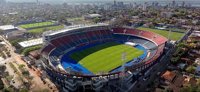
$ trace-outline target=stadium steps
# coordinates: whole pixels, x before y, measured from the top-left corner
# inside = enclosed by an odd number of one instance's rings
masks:
[[[73,80],[65,80],[64,82],[69,85],[69,86],[74,87],[78,84],[77,83],[72,81]]]

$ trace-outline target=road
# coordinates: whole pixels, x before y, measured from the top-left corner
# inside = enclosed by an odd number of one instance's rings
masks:
[[[15,50],[9,42],[10,41],[7,41],[4,37],[0,36],[0,40],[1,38],[6,44],[6,45],[10,51],[11,57],[4,60],[0,62],[0,64],[4,64],[7,63],[6,66],[8,71],[10,75],[12,75],[17,76],[15,77],[17,78],[18,75],[14,74],[16,73],[13,74],[13,70],[9,65],[8,63],[11,62],[16,66],[17,69],[19,64],[20,66],[21,64],[25,65],[25,69],[26,69],[31,73],[29,74],[33,77],[31,89],[34,92],[41,91],[43,89],[48,89],[49,91],[50,92],[56,92],[58,91],[56,87],[55,86],[51,81],[47,81],[49,82],[46,84],[44,84],[38,75],[37,71],[31,70],[33,69],[28,68],[27,64],[21,59],[21,55],[18,54],[14,52]],[[19,79],[16,79],[14,78],[14,80],[16,80],[15,87],[17,87],[17,88],[21,85],[22,85],[20,81],[16,81]],[[50,89],[51,86],[54,89]],[[48,86],[51,85],[50,87]]]
[[[165,58],[163,56],[160,61],[157,61],[157,63],[151,67],[148,71],[148,73],[144,76],[140,78],[139,79],[138,81],[132,89],[132,92],[146,92],[148,91],[147,87],[149,86],[147,85],[155,85],[151,83],[154,82],[156,78],[160,77],[158,76],[158,72],[160,72],[160,73],[164,71],[167,67],[167,66],[170,62],[169,63],[170,59],[171,56],[165,56],[168,54],[164,54]],[[170,51],[169,49],[167,53],[172,53],[173,50],[171,49]],[[148,77],[145,79],[143,78]]]

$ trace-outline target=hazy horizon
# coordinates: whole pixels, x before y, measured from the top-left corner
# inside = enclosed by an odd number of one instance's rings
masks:
[[[37,1],[44,3],[53,3],[58,4],[66,2],[67,3],[97,3],[102,2],[100,3],[105,2],[112,2],[115,0],[39,0]],[[116,1],[131,2],[150,2],[154,1],[163,2],[170,2],[175,1],[173,0],[116,0]],[[6,0],[6,1],[11,2],[36,2],[37,0]],[[181,1],[190,2],[188,3],[198,2],[199,4],[200,0],[175,0],[176,1],[180,2]]]

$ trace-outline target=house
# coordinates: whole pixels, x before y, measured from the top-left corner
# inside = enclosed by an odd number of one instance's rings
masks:
[[[36,38],[38,39],[26,40],[28,41],[18,42],[18,43],[22,48],[26,48],[29,47],[43,44],[43,39],[41,38]]]
[[[184,80],[184,78],[179,72],[175,71],[167,71],[160,77],[164,79],[165,79],[165,83],[167,83],[167,87],[166,85],[165,88],[169,88],[170,89],[174,92],[180,92],[180,90],[183,86]]]
[[[30,57],[34,58],[35,59],[39,59],[40,57],[40,55],[38,50],[33,51],[29,52]]]
[[[85,15],[84,18],[86,20],[90,19],[101,18],[103,16],[99,14],[87,14],[89,15]]]
[[[196,58],[195,61],[196,64],[200,65],[200,58]]]
[[[182,70],[186,68],[186,64],[184,63],[180,63],[180,65],[179,63],[177,67],[181,69]]]
[[[197,66],[195,72],[198,74],[200,74],[200,66]]]
[[[160,77],[162,78],[170,82],[171,82],[175,79],[176,75],[174,72],[167,71]]]
[[[31,58],[27,57],[22,57],[23,60],[29,65],[34,65],[35,63]]]
[[[187,76],[183,76],[185,77],[184,82],[184,86],[188,86],[188,84],[192,86],[196,86],[197,80],[193,77],[189,76],[185,75]]]

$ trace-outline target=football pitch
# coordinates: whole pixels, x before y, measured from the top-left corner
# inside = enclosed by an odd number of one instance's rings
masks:
[[[149,28],[140,27],[136,29],[147,31],[151,31],[155,33],[159,34],[167,38],[168,38],[169,31],[161,30],[157,29],[153,29]],[[183,33],[175,32],[171,32],[170,35],[170,39],[173,40],[177,41],[178,40],[185,34]]]
[[[63,25],[59,25],[57,26],[53,26],[40,28],[36,28],[34,29],[28,30],[28,33],[35,34],[40,34],[46,31],[53,30],[51,31],[55,31],[63,29],[65,27]]]
[[[34,23],[21,25],[19,27],[26,29],[31,28],[40,27],[44,26],[53,25],[55,23],[51,22],[40,22],[38,23]]]
[[[108,72],[120,66],[124,63],[130,61],[140,56],[144,53],[143,51],[128,45],[121,44],[113,42],[108,42],[110,43],[107,43],[95,46],[90,48],[75,52],[70,55],[71,58],[75,60],[84,67],[88,69],[91,72],[95,74],[96,74],[100,72]],[[125,58],[124,62],[122,60],[123,55]]]

